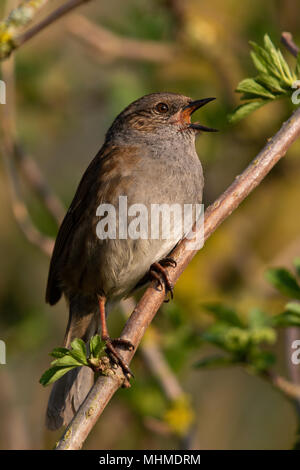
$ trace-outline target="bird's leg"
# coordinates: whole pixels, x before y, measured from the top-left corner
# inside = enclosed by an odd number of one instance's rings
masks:
[[[173,299],[173,289],[174,287],[170,280],[166,270],[165,271],[165,266],[169,266],[176,267],[177,263],[174,259],[170,257],[167,257],[158,262],[153,263],[150,267],[150,271],[149,272],[150,276],[158,281],[158,287],[159,285],[162,289],[163,287],[163,281],[165,286],[166,292],[170,292],[171,299]],[[165,302],[169,302],[168,298]]]
[[[121,346],[125,347],[130,350],[134,349],[134,347],[130,341],[121,338],[111,339],[108,332],[106,320],[105,308],[106,298],[103,296],[98,296],[99,308],[100,312],[101,330],[101,338],[105,343],[107,352],[115,362],[119,364],[122,369],[124,374],[127,378],[133,375],[129,367],[124,361],[118,352],[115,348],[117,346]]]

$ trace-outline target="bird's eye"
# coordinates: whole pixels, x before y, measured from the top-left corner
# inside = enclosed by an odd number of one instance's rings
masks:
[[[169,108],[167,104],[162,102],[161,102],[156,105],[156,109],[158,112],[163,114],[164,113],[168,112]]]

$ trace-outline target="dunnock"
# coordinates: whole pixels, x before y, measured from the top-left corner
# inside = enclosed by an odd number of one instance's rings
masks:
[[[200,131],[215,131],[197,123],[191,123],[191,114],[214,98],[210,98],[194,101],[186,96],[170,93],[155,93],[143,97],[129,105],[115,120],[107,133],[104,145],[88,167],[82,178],[70,207],[61,225],[56,241],[51,261],[46,296],[46,301],[51,305],[55,304],[64,294],[69,303],[69,318],[64,343],[67,348],[75,337],[82,338],[86,342],[101,329],[102,339],[106,342],[107,350],[120,364],[125,374],[129,376],[130,370],[117,353],[114,347],[118,343],[130,348],[126,341],[112,340],[109,336],[106,324],[105,304],[127,296],[149,279],[148,272],[169,290],[173,290],[162,266],[173,261],[167,256],[183,235],[174,234],[165,238],[159,233],[159,237],[99,237],[97,226],[99,219],[98,206],[110,204],[116,208],[116,228],[127,228],[130,219],[120,215],[119,196],[127,196],[128,208],[138,203],[149,209],[152,204],[180,205],[201,203],[204,182],[202,167],[195,149],[195,136]],[[93,372],[86,366],[69,372],[54,384],[49,400],[47,412],[47,426],[53,430],[68,423],[82,402],[93,383]],[[190,226],[196,221],[192,217]],[[173,227],[178,222],[173,219]]]

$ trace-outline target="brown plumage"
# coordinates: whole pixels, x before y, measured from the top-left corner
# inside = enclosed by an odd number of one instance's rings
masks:
[[[99,239],[96,234],[96,228],[99,221],[96,211],[100,204],[108,203],[116,207],[117,229],[119,225],[118,196],[127,196],[128,205],[141,204],[148,208],[153,204],[198,204],[202,202],[203,177],[201,164],[195,150],[195,136],[201,130],[214,131],[197,123],[191,123],[190,117],[191,113],[212,99],[193,101],[186,96],[169,93],[156,93],[142,98],[128,106],[116,119],[109,130],[102,148],[84,173],[72,202],[58,233],[50,265],[46,296],[46,301],[52,305],[64,294],[69,303],[69,319],[64,343],[67,348],[75,337],[83,338],[86,342],[100,330],[110,352],[114,351],[114,342],[108,335],[105,318],[105,303],[117,300],[133,292],[136,286],[146,279],[150,266],[165,258],[181,238],[163,239],[161,235],[156,239]],[[68,423],[89,389],[93,381],[93,375],[90,369],[84,367],[68,373],[55,383],[50,396],[47,413],[47,425],[51,430]],[[125,374],[129,374],[129,368],[119,359]]]

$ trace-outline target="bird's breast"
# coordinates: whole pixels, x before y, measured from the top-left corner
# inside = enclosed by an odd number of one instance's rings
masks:
[[[92,205],[86,213],[82,230],[78,227],[73,242],[74,250],[71,246],[68,271],[81,274],[72,281],[76,289],[91,293],[100,293],[112,298],[121,297],[131,291],[141,278],[145,276],[151,264],[165,257],[192,226],[196,218],[194,207],[202,202],[203,176],[201,164],[195,151],[183,151],[175,148],[158,156],[158,151],[135,152],[133,156],[125,152],[114,160],[108,160],[102,169],[96,195]],[[194,206],[187,224],[183,218],[185,206]],[[81,265],[79,270],[75,268],[79,261]],[[130,164],[125,163],[131,157]]]

